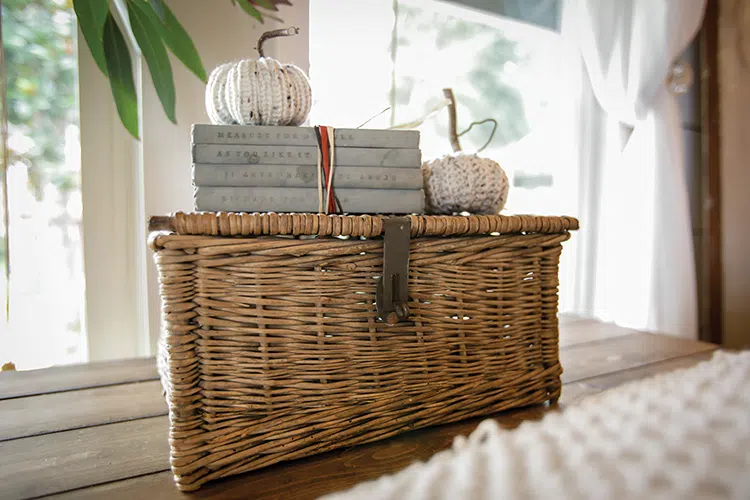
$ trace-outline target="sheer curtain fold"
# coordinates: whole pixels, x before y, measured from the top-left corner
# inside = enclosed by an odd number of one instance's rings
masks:
[[[580,236],[574,309],[581,313],[635,328],[640,328],[691,338],[697,338],[698,326],[695,268],[682,132],[678,105],[666,82],[671,66],[696,35],[703,16],[706,0],[564,0],[561,32],[581,51],[583,71],[579,129],[580,136],[581,200],[580,216],[583,226]]]

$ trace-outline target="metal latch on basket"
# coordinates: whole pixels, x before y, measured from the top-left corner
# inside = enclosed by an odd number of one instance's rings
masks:
[[[376,302],[378,321],[391,325],[401,321],[406,321],[409,315],[408,296],[409,251],[411,222],[408,217],[394,217],[384,220],[383,276],[377,280]]]

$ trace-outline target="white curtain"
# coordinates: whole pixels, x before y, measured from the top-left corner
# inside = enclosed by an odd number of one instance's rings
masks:
[[[584,65],[580,124],[581,209],[579,214],[583,228],[578,235],[574,310],[626,326],[696,339],[698,330],[696,280],[683,142],[677,99],[666,83],[671,67],[698,32],[706,0],[564,0],[561,31],[580,51]]]

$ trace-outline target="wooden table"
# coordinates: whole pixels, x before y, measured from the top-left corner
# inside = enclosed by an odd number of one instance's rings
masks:
[[[49,496],[60,499],[141,499],[210,498],[214,499],[311,498],[398,470],[415,460],[425,460],[437,451],[449,447],[454,436],[471,432],[481,419],[415,431],[385,441],[337,451],[275,466],[213,483],[190,495],[179,493],[168,470],[167,413],[153,359],[137,359],[33,371],[0,373],[0,498],[29,498]],[[562,398],[558,405],[533,407],[492,416],[504,427],[513,428],[523,421],[540,419],[546,412],[556,411],[597,392],[660,372],[688,366],[709,358],[715,345],[638,332],[579,318],[561,318],[561,359],[564,369]]]

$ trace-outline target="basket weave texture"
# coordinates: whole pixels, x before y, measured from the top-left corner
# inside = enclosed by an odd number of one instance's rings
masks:
[[[409,270],[409,321],[390,326],[376,321],[375,280],[383,270],[383,217],[304,214],[181,213],[152,219],[151,243],[159,273],[163,326],[159,365],[170,411],[171,466],[179,489],[194,490],[207,481],[330,450],[382,439],[410,430],[557,399],[561,391],[557,316],[558,264],[563,242],[578,225],[574,218],[523,216],[412,216]]]

